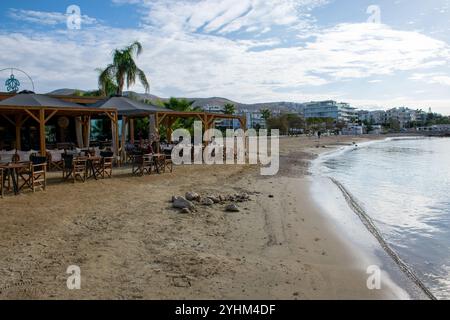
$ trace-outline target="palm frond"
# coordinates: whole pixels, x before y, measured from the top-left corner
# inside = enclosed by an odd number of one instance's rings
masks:
[[[141,84],[143,85],[146,93],[148,93],[150,90],[150,84],[143,70],[137,68],[137,75]]]

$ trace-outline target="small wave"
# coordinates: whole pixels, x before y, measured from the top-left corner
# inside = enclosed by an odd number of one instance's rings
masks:
[[[365,226],[372,234],[377,240],[381,246],[400,268],[404,272],[429,298],[433,300],[438,300],[435,296],[415,274],[386,241],[378,229],[369,215],[365,211],[362,207],[352,195],[340,182],[333,178],[329,178],[340,190],[344,196],[346,201],[352,210],[360,219]]]

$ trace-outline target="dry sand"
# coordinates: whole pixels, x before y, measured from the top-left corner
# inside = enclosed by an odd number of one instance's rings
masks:
[[[0,199],[0,299],[228,299],[360,299],[397,298],[396,293],[388,288],[372,291],[366,289],[367,272],[358,266],[355,256],[327,223],[326,218],[311,201],[307,173],[308,163],[317,152],[331,149],[325,148],[316,149],[316,140],[311,138],[286,138],[281,140],[281,168],[278,176],[267,178],[261,177],[256,166],[188,166],[176,167],[173,173],[140,177],[130,176],[131,169],[116,169],[113,179],[74,184],[61,182],[59,174],[53,174],[46,192],[29,193]],[[195,214],[183,215],[172,209],[170,201],[172,195],[184,195],[188,190],[204,194],[230,194],[245,192],[251,195],[251,201],[239,204],[241,213],[225,213],[223,204],[207,207],[197,206],[198,210]],[[78,265],[81,269],[81,290],[68,290],[66,268],[71,265]],[[359,140],[342,138],[323,138],[321,143],[330,147]]]

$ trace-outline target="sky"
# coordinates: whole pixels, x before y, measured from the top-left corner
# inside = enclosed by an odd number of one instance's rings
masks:
[[[163,97],[224,97],[243,103],[285,101],[300,102],[330,99],[350,103],[356,107],[367,109],[382,109],[404,106],[450,114],[450,0],[205,0],[59,0],[18,0],[0,2],[0,69],[14,67],[25,71],[33,79],[36,92],[43,93],[62,88],[75,88],[88,90],[97,88],[97,68],[104,68],[111,60],[113,50],[127,45],[136,40],[143,44],[144,51],[137,61],[138,66],[146,72],[151,84],[150,93]],[[19,72],[14,72],[22,84],[22,89],[31,89],[30,81]],[[5,91],[4,83],[11,71],[0,71],[0,90]],[[139,84],[129,89],[140,92],[145,91]]]

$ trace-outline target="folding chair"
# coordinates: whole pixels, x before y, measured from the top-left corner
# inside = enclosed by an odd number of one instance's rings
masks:
[[[73,162],[74,156],[70,154],[63,154],[62,157],[63,161],[62,159],[63,164],[62,167],[62,171],[63,179],[67,180],[68,179],[72,176],[73,170]]]
[[[83,157],[73,158],[72,171],[72,176],[74,181],[72,182],[76,183],[77,178],[84,183],[87,179],[87,158]]]
[[[20,177],[25,181],[20,188],[21,191],[25,187],[30,188],[34,193],[37,189],[46,190],[46,181],[47,161],[46,157],[31,155],[30,160],[29,167],[19,173]]]
[[[51,152],[47,152],[48,164],[48,169],[49,171],[54,170],[58,170],[58,171],[63,169],[63,163],[64,161],[62,157],[62,153],[53,151],[49,151]]]
[[[135,155],[133,159],[133,164],[132,171],[133,175],[143,176],[146,173],[150,175],[152,171],[152,167],[154,164],[152,155]]]
[[[2,168],[0,168],[0,198],[3,198],[4,192],[4,172]]]
[[[103,179],[107,176],[108,178],[112,178],[113,163],[114,159],[113,157],[104,157],[101,164],[102,168],[101,169],[101,176]]]

